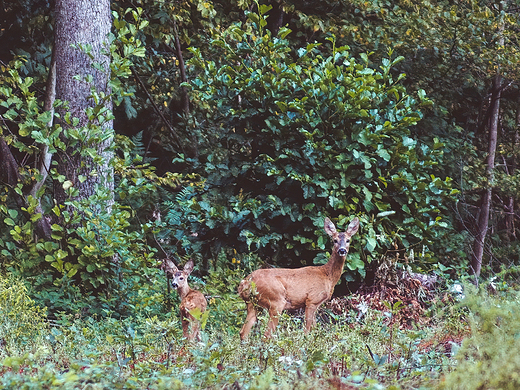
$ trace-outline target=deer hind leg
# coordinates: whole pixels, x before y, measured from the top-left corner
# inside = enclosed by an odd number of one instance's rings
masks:
[[[191,340],[193,339],[192,335],[190,333],[190,322],[188,318],[184,317],[183,317],[181,322],[182,322],[183,335],[186,339]]]
[[[251,330],[253,326],[257,321],[257,310],[252,302],[248,302],[247,305],[247,315],[246,320],[240,332],[240,336],[241,340],[242,340],[246,339]]]
[[[192,340],[195,339],[198,341],[201,341],[200,330],[200,322],[197,320],[196,320],[191,323],[191,327],[192,331],[191,338]]]
[[[267,328],[263,336],[270,339],[271,335],[275,330],[278,324],[279,320],[279,318],[285,306],[285,302],[271,302],[271,304],[268,311],[269,312],[269,316],[270,318],[267,325]]]

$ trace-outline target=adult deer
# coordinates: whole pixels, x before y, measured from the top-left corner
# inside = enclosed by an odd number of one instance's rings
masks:
[[[200,311],[199,314],[203,313],[207,307],[207,301],[203,294],[199,291],[190,288],[188,284],[188,277],[194,269],[194,263],[190,259],[185,265],[181,272],[170,259],[165,259],[162,267],[167,274],[171,277],[171,286],[177,290],[181,299],[180,310],[181,319],[183,331],[183,336],[190,340],[194,340],[195,338],[199,341],[201,340],[200,333],[200,321],[192,315],[193,310]]]
[[[238,288],[238,293],[247,305],[247,315],[246,320],[240,332],[240,336],[242,340],[246,339],[257,319],[258,309],[263,308],[267,309],[270,317],[264,336],[269,338],[278,324],[279,316],[283,310],[305,308],[305,330],[307,334],[315,323],[315,312],[322,303],[331,298],[334,287],[342,275],[345,261],[350,245],[351,237],[357,232],[360,220],[356,217],[349,225],[346,232],[337,232],[336,227],[329,218],[325,218],[324,229],[332,239],[334,244],[333,250],[328,262],[320,266],[309,266],[297,269],[258,269],[242,280]]]

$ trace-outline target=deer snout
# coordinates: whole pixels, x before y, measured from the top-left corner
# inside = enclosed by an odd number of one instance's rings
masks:
[[[175,282],[171,282],[171,284],[172,288],[177,289],[178,288],[178,284]]]
[[[338,250],[338,254],[341,256],[346,256],[347,254],[347,249],[345,248],[339,248]]]

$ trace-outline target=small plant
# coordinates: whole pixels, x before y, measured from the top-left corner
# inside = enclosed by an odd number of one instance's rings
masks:
[[[14,354],[19,354],[23,351],[29,351],[40,345],[45,334],[49,330],[45,320],[45,310],[37,306],[33,300],[29,297],[27,289],[25,285],[22,281],[11,276],[0,276],[0,357],[10,356]]]

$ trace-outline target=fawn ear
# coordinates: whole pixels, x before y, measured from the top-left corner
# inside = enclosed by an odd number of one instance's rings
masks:
[[[332,237],[334,235],[337,233],[336,228],[333,222],[327,217],[326,217],[324,221],[324,229],[328,235]]]
[[[192,273],[194,266],[194,264],[193,260],[190,259],[185,265],[182,271],[188,275]]]
[[[178,269],[174,263],[170,259],[166,258],[167,259],[164,259],[162,264],[161,265],[161,269],[162,269],[168,274],[172,276],[176,272],[178,272]]]
[[[359,225],[359,220],[356,216],[354,219],[349,225],[347,229],[347,235],[348,233],[351,237],[352,236],[358,231]]]

